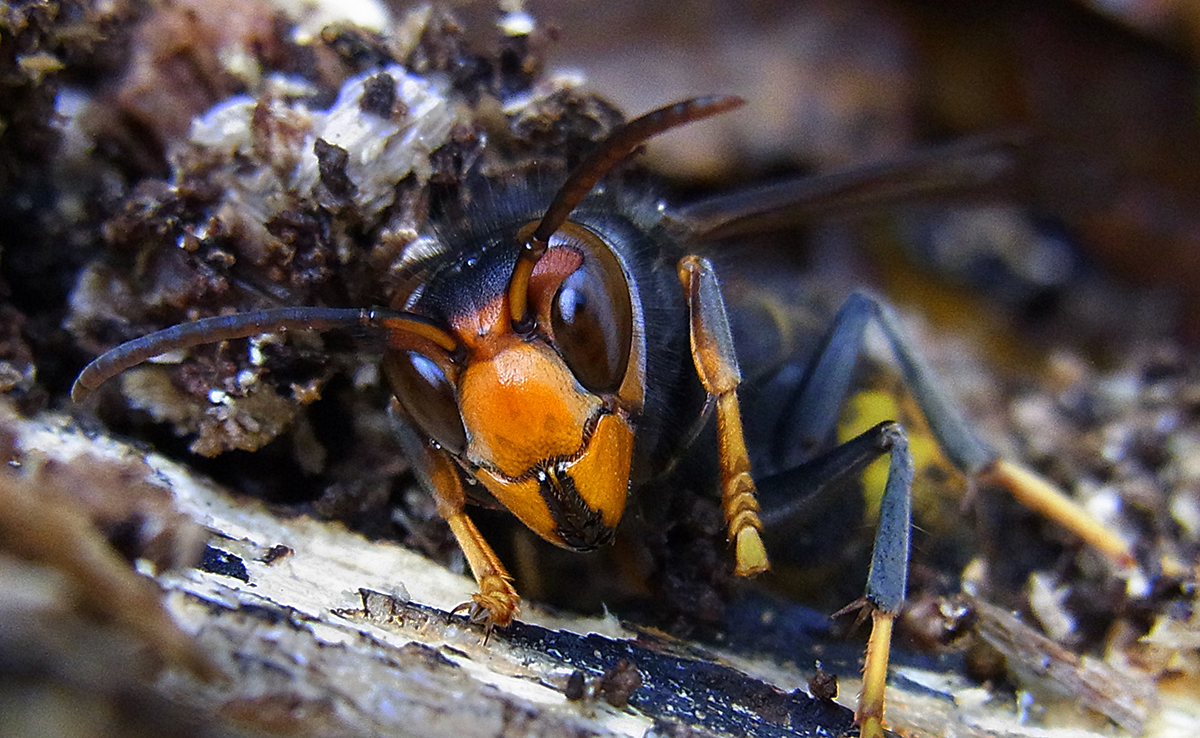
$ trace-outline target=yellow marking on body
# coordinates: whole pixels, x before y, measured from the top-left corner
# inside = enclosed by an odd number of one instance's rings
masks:
[[[844,443],[884,420],[895,420],[905,426],[916,475],[913,480],[912,493],[915,518],[921,526],[935,527],[940,509],[949,493],[960,496],[965,489],[965,479],[945,457],[940,447],[921,417],[908,412],[891,392],[879,389],[868,389],[857,393],[847,399],[838,428],[838,443]],[[890,462],[886,454],[870,464],[862,474],[865,522],[873,527],[877,523]],[[948,484],[933,481],[927,471],[932,468],[948,471],[953,481]]]

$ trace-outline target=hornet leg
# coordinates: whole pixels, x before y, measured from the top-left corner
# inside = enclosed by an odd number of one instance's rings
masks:
[[[884,699],[892,626],[905,598],[910,546],[912,505],[911,490],[914,468],[906,434],[898,423],[887,421],[792,469],[761,480],[759,486],[765,497],[780,497],[789,489],[795,492],[800,506],[860,473],[880,455],[890,454],[890,465],[882,499],[871,562],[864,597],[836,614],[859,610],[872,616],[872,630],[864,660],[863,689],[855,716],[863,738],[880,738],[883,734]],[[776,520],[794,516],[800,509],[783,507],[766,512],[762,519],[769,529]]]
[[[494,626],[507,626],[516,614],[520,598],[513,585],[511,577],[493,550],[464,511],[466,498],[461,475],[454,461],[443,451],[422,440],[402,418],[397,402],[393,400],[392,415],[398,438],[420,482],[434,497],[439,515],[446,520],[471,570],[480,591],[472,595],[472,601],[458,606],[453,611],[468,609],[470,621],[485,623],[489,637]]]
[[[854,366],[870,319],[879,324],[912,393],[938,443],[952,463],[970,477],[1004,486],[1018,502],[1064,527],[1119,566],[1126,567],[1135,563],[1127,544],[1053,484],[1022,465],[1002,458],[977,436],[944,391],[931,368],[912,343],[893,309],[883,299],[857,292],[845,301],[795,396],[793,412],[787,414],[796,421],[783,436],[792,448],[816,448],[827,440],[835,427],[842,403],[848,395]]]
[[[940,446],[955,466],[970,476],[1000,483],[1024,505],[1067,527],[1120,566],[1134,561],[1125,543],[1047,481],[1015,463],[1000,459],[997,453],[977,437],[940,386],[932,370],[908,338],[896,313],[882,300],[856,292],[844,303],[793,397],[793,409],[787,416],[795,420],[782,436],[790,448],[817,449],[832,436],[843,403],[850,391],[853,373],[869,322],[873,319],[879,325],[900,366],[906,382]],[[864,685],[856,715],[863,736],[882,736],[884,693],[893,621],[905,596],[911,526],[911,487],[914,471],[907,440],[899,425],[885,422],[863,435],[878,433],[879,453],[890,452],[891,459],[865,596],[841,612],[858,609],[872,616],[872,629],[864,665]],[[764,496],[778,496],[781,484],[794,483],[801,490],[819,496],[834,482],[865,466],[872,458],[858,437],[791,470],[761,481]],[[768,521],[778,512],[770,511]]]
[[[730,541],[735,544],[736,560],[735,573],[740,576],[751,576],[769,569],[769,562],[760,535],[762,525],[758,515],[759,507],[745,443],[737,392],[741,378],[720,286],[709,262],[701,257],[689,255],[679,261],[678,271],[688,305],[692,356],[696,371],[705,390],[716,402],[718,457],[721,471],[722,501]]]

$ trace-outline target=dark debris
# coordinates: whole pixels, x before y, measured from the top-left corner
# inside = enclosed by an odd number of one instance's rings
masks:
[[[626,641],[615,641],[596,634],[581,636],[517,622],[492,636],[518,647],[529,648],[557,659],[574,668],[595,674],[627,674],[640,674],[641,684],[628,695],[629,704],[645,714],[670,722],[682,720],[719,733],[755,736],[817,736],[838,735],[850,729],[854,713],[834,703],[814,699],[803,693],[788,693],[720,664],[675,656],[666,648]],[[632,666],[619,667],[621,660]]]

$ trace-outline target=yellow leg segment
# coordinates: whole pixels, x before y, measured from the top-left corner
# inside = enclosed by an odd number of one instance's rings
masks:
[[[512,584],[511,577],[471,520],[460,511],[446,518],[455,537],[481,590],[472,596],[470,619],[487,622],[489,629],[493,626],[505,626],[510,623],[518,610],[519,596]]]
[[[709,261],[690,254],[679,261],[678,273],[688,304],[692,359],[699,379],[710,396],[716,398],[718,449],[722,486],[722,501],[730,541],[735,544],[736,562],[735,573],[740,576],[751,576],[768,570],[769,561],[759,533],[762,527],[745,441],[736,391],[741,378],[720,286]]]
[[[860,738],[883,738],[884,706],[888,665],[892,630],[895,614],[872,609],[872,629],[866,652],[863,675],[863,687],[856,713],[856,722],[860,725]]]
[[[1133,567],[1136,562],[1127,544],[1123,540],[1045,478],[1020,465],[1000,459],[978,473],[981,479],[1007,488],[1018,502],[1048,519],[1056,522],[1074,533],[1120,567]]]
[[[736,562],[735,573],[739,576],[754,576],[769,569],[769,561],[759,532],[762,526],[758,513],[760,508],[756,498],[756,489],[750,473],[750,467],[736,394],[731,391],[718,397],[716,411],[718,431],[719,456],[721,468],[722,502],[730,540],[735,544]]]

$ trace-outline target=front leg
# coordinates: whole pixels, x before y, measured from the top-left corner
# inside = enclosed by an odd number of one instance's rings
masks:
[[[518,609],[519,597],[512,583],[511,577],[469,517],[459,508],[457,512],[442,512],[442,499],[438,498],[438,510],[447,521],[464,555],[480,589],[472,598],[472,602],[459,605],[454,611],[468,609],[471,621],[485,623],[489,631],[496,626],[504,627],[510,623]]]
[[[517,613],[520,598],[513,585],[511,577],[493,550],[464,511],[466,497],[461,475],[452,458],[442,449],[420,438],[403,418],[397,402],[393,401],[392,414],[397,436],[420,482],[434,497],[439,515],[446,520],[470,568],[479,588],[470,602],[455,607],[454,612],[467,608],[470,620],[486,624],[489,635],[493,627],[508,625]]]
[[[735,573],[740,576],[752,576],[767,570],[770,565],[760,534],[759,506],[744,437],[739,405],[736,391],[741,379],[724,302],[716,277],[708,260],[690,254],[679,262],[678,271],[688,305],[692,357],[697,374],[705,390],[716,402],[718,457],[721,471],[722,501],[730,541],[735,544],[736,560]]]

